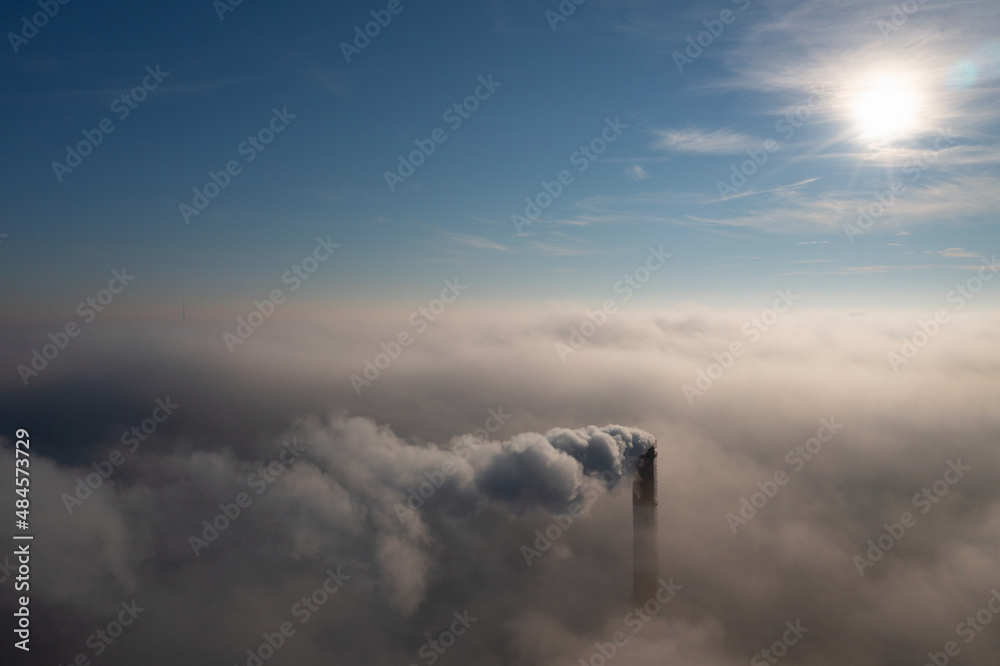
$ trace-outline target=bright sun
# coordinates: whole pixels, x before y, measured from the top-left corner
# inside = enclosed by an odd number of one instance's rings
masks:
[[[853,117],[861,136],[868,139],[883,140],[903,137],[914,132],[918,125],[920,101],[919,95],[913,85],[902,76],[882,76],[871,80],[857,91],[853,103]]]

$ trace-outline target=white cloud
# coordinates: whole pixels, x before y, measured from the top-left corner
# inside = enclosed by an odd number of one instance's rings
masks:
[[[626,170],[628,177],[635,181],[644,180],[650,178],[650,174],[641,166],[636,163]]]
[[[692,128],[683,130],[657,130],[653,132],[659,137],[652,145],[653,148],[681,153],[722,155],[739,154],[745,150],[760,147],[764,141],[758,138],[724,129],[709,131]]]
[[[983,253],[967,251],[961,248],[953,247],[937,251],[937,254],[951,258],[978,258],[982,256]]]
[[[573,248],[549,243],[537,242],[532,242],[530,246],[546,254],[560,256],[574,256],[590,254],[591,251],[578,248]]]
[[[460,244],[477,249],[490,249],[508,252],[509,248],[502,244],[492,240],[478,236],[455,233],[456,232],[446,232],[446,235],[452,240]]]
[[[1000,456],[992,444],[1000,433],[998,315],[978,306],[958,312],[896,374],[886,358],[946,304],[942,295],[911,312],[811,310],[804,298],[752,342],[742,328],[775,298],[763,292],[740,312],[693,306],[617,312],[563,365],[553,346],[581,321],[584,308],[491,307],[450,314],[398,358],[359,400],[346,379],[393,329],[394,310],[387,307],[388,322],[322,309],[310,323],[285,320],[260,328],[237,364],[219,347],[218,330],[204,323],[173,330],[116,322],[74,342],[73,363],[47,369],[45,390],[30,397],[41,415],[67,409],[67,395],[83,375],[94,388],[73,423],[52,422],[34,464],[47,491],[32,504],[38,537],[56,546],[40,550],[37,602],[46,607],[37,627],[78,626],[77,632],[48,643],[72,656],[125,598],[136,596],[153,617],[181,617],[189,640],[177,641],[178,623],[140,622],[113,650],[117,664],[231,663],[290,617],[290,606],[319,586],[327,570],[342,565],[351,578],[282,649],[297,664],[346,663],[411,663],[425,639],[439,635],[444,618],[467,607],[478,622],[446,655],[450,663],[558,665],[584,659],[624,625],[631,570],[631,497],[627,483],[603,491],[529,568],[523,555],[585,481],[584,465],[614,469],[624,445],[584,426],[628,422],[660,441],[660,570],[685,587],[669,607],[622,648],[622,664],[650,663],[672,654],[689,663],[742,664],[789,618],[788,590],[799,590],[793,617],[819,618],[837,631],[811,633],[797,664],[895,664],[927,651],[929,633],[954,634],[955,621],[983,607],[996,583],[1000,526]],[[59,499],[118,443],[121,421],[132,422],[126,398],[167,390],[183,407],[70,517]],[[195,559],[187,537],[248,487],[247,477],[278,454],[280,438],[295,436],[305,451]],[[907,509],[917,516],[917,525],[861,578],[852,559]],[[791,478],[734,536],[726,519],[778,469]],[[933,484],[958,457],[972,469],[923,515],[913,510],[912,494]],[[736,341],[746,348],[691,405],[681,392]],[[510,419],[466,461],[455,458],[460,443],[499,406]],[[816,435],[821,417],[844,425],[832,440],[794,469],[786,457]],[[420,486],[442,481],[413,516],[400,522],[394,508]],[[1000,635],[983,631],[972,648],[987,656],[1000,653]],[[4,397],[24,391],[15,375],[0,380]],[[4,441],[0,461],[12,467],[13,451]],[[13,345],[1,345],[0,357],[14,363]],[[1,476],[0,491],[10,494],[14,476]]]

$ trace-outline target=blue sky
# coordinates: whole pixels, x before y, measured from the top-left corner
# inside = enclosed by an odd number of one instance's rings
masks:
[[[304,303],[423,301],[448,277],[471,283],[469,298],[489,301],[597,303],[656,246],[673,254],[670,266],[642,292],[641,304],[652,309],[690,301],[721,305],[753,305],[776,288],[793,286],[817,305],[931,305],[997,250],[997,89],[1000,73],[1000,9],[986,2],[909,4],[845,2],[582,3],[563,21],[552,21],[559,2],[438,4],[404,0],[378,34],[347,63],[342,47],[388,3],[267,3],[249,0],[223,14],[209,1],[175,5],[68,3],[16,51],[9,34],[2,61],[5,162],[0,272],[14,286],[8,317],[58,316],[101,285],[110,269],[126,266],[138,276],[128,311],[175,315],[180,299],[205,316],[227,304],[244,304],[281,284],[278,277],[328,235],[342,247],[301,294]],[[187,223],[178,209],[233,159],[242,169],[206,209]],[[440,127],[448,138],[392,192],[384,174]],[[574,179],[520,234],[510,219],[565,169]],[[57,176],[52,165],[107,117],[116,126],[72,172]],[[267,125],[276,108],[295,116],[250,163],[238,146]],[[492,76],[498,85],[454,130],[443,114]],[[853,243],[844,229],[895,183],[901,192]],[[577,150],[599,137],[609,118],[626,127],[582,173]],[[166,73],[124,119],[114,101],[149,79],[147,67]],[[37,3],[7,3],[0,17],[5,32],[19,32]],[[756,153],[768,158],[722,201],[719,185]]]

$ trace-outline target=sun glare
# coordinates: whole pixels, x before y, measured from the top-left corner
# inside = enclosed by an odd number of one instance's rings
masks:
[[[875,78],[858,90],[853,103],[853,119],[861,136],[866,139],[885,140],[904,137],[914,132],[918,125],[920,101],[919,95],[913,85],[902,76],[884,76]]]

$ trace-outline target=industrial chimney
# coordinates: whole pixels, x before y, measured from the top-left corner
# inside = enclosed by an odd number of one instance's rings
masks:
[[[654,444],[640,458],[637,464],[633,486],[633,566],[634,570],[633,589],[633,604],[638,607],[655,596],[659,582],[657,542],[657,492],[656,469],[656,450]]]

